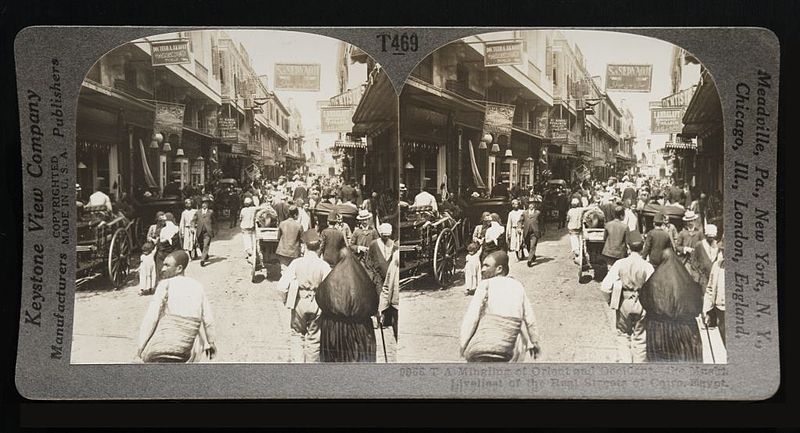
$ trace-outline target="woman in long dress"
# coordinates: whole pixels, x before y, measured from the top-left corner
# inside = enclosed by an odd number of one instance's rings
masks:
[[[377,345],[371,317],[377,314],[379,301],[378,294],[371,279],[354,255],[343,249],[344,257],[338,262],[316,290],[316,299],[321,311],[320,322],[320,362],[376,362]]]
[[[524,257],[523,251],[522,232],[522,217],[524,212],[521,207],[519,200],[515,199],[511,201],[512,209],[508,214],[506,228],[506,234],[509,251],[516,254],[518,261]]]
[[[702,344],[696,319],[701,312],[703,303],[703,289],[691,277],[674,252],[670,249],[665,249],[662,256],[662,262],[641,289],[639,300],[646,313],[646,345],[648,362],[702,362]]]

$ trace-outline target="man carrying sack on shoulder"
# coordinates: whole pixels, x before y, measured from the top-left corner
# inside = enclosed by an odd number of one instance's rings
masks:
[[[184,363],[197,362],[203,353],[212,360],[216,353],[214,322],[210,305],[200,282],[183,274],[190,260],[188,253],[182,250],[171,252],[166,258],[161,271],[163,280],[159,283],[141,324],[137,358],[147,363]]]
[[[496,251],[489,254],[484,260],[482,266],[482,279],[469,305],[462,322],[460,337],[461,355],[469,362],[522,362],[528,359],[535,359],[540,356],[541,350],[532,306],[526,295],[523,285],[518,281],[508,276],[508,255],[503,251]]]

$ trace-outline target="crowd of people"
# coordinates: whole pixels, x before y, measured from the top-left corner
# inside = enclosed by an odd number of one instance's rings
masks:
[[[281,275],[274,275],[278,290],[285,294],[285,305],[290,314],[291,359],[296,362],[375,362],[378,354],[374,329],[390,327],[396,341],[398,332],[398,284],[399,262],[392,218],[397,206],[390,191],[380,195],[376,190],[364,199],[356,182],[346,182],[339,177],[295,174],[292,178],[281,176],[273,181],[257,180],[246,185],[236,196],[240,205],[231,210],[232,227],[239,226],[244,258],[251,265],[260,256],[263,265],[278,261]],[[219,225],[214,210],[214,194],[186,197],[179,221],[171,212],[158,212],[143,247],[139,275],[140,294],[153,296],[141,327],[138,356],[143,362],[188,362],[213,357],[216,352],[211,306],[204,291],[203,283],[184,275],[192,260],[199,259],[201,268],[208,264],[211,244]],[[262,242],[257,235],[258,229],[269,228],[278,233],[274,242]]]
[[[604,182],[587,180],[557,195],[568,199],[569,210],[559,212],[558,228],[567,227],[574,263],[592,268],[608,304],[615,311],[617,330],[626,347],[626,356],[629,361],[703,362],[703,351],[698,320],[706,327],[717,327],[724,345],[725,339],[724,265],[724,241],[719,234],[721,223],[721,199],[669,179],[653,179],[640,175],[635,177],[611,178]],[[532,309],[519,282],[509,276],[509,256],[516,256],[521,262],[527,255],[529,267],[536,262],[536,245],[544,230],[541,208],[543,198],[532,191],[530,195],[511,197],[511,209],[504,222],[497,213],[484,212],[468,246],[464,272],[466,293],[474,296],[463,319],[461,334],[462,355],[469,361],[513,361],[534,358],[541,350]],[[602,240],[591,247],[585,247],[584,228],[602,232]]]

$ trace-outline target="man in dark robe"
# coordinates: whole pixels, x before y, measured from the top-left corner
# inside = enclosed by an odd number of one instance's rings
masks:
[[[665,218],[663,212],[658,212],[653,219],[654,228],[647,233],[643,251],[641,257],[648,258],[650,263],[655,267],[659,266],[662,260],[663,251],[667,249],[672,250],[672,241],[670,235],[664,226]]]
[[[377,346],[371,317],[377,314],[379,298],[372,281],[353,254],[346,253],[344,257],[332,270],[316,290],[316,299],[321,310],[320,323],[320,362],[376,362],[376,352]]]
[[[647,315],[646,334],[647,358],[648,362],[702,362],[702,344],[696,318],[702,310],[703,290],[691,277],[676,255],[670,248],[663,252],[661,264],[642,287],[639,300]]]
[[[336,266],[340,259],[341,250],[347,248],[347,243],[342,232],[334,226],[336,223],[341,222],[341,216],[334,212],[328,215],[328,222],[329,224],[320,234],[322,240],[322,244],[321,248],[323,252],[322,256],[325,261],[333,267]]]

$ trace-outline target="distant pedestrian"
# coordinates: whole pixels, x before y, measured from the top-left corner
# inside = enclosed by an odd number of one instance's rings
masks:
[[[705,325],[718,328],[723,344],[726,344],[725,307],[725,284],[724,249],[724,239],[718,243],[718,254],[712,266],[705,293],[702,312]]]
[[[537,259],[537,248],[538,242],[542,235],[542,215],[538,207],[541,202],[540,196],[535,196],[532,201],[528,203],[528,209],[522,214],[522,232],[523,244],[528,248],[528,259],[527,263],[530,268]]]
[[[211,241],[215,234],[214,229],[214,212],[210,207],[213,201],[211,197],[207,195],[202,198],[201,207],[197,214],[197,242],[200,246],[202,251],[201,256],[201,267],[205,265],[208,260]]]
[[[139,295],[150,295],[154,293],[154,290],[157,284],[159,269],[156,268],[155,261],[156,247],[151,241],[145,241],[141,248],[140,265],[138,269],[139,279]]]
[[[614,208],[614,219],[605,224],[603,255],[609,268],[613,265],[616,260],[626,257],[627,253],[626,239],[626,235],[628,231],[628,227],[622,222],[625,213],[621,205]]]
[[[400,268],[399,249],[394,249],[388,265],[387,273],[379,297],[378,318],[379,326],[392,326],[395,342],[398,338],[399,293],[399,274]]]
[[[276,252],[281,266],[281,273],[285,270],[292,261],[301,256],[301,245],[302,227],[297,220],[298,216],[298,210],[295,206],[291,206],[289,210],[288,218],[278,225],[278,244],[276,248]]]
[[[524,255],[523,224],[523,215],[524,211],[519,200],[515,198],[511,202],[512,209],[508,214],[506,226],[506,241],[508,246],[509,252],[516,254],[518,262]]]
[[[481,281],[481,265],[480,261],[481,251],[480,244],[474,241],[467,244],[467,250],[466,261],[464,269],[464,274],[465,282],[464,289],[466,295],[471,295],[475,293],[478,285]]]
[[[666,218],[662,212],[658,212],[653,219],[653,223],[654,227],[646,234],[644,247],[642,253],[642,257],[647,258],[654,267],[658,267],[662,260],[663,252],[668,249],[673,251],[672,241],[668,232],[664,225]]]

